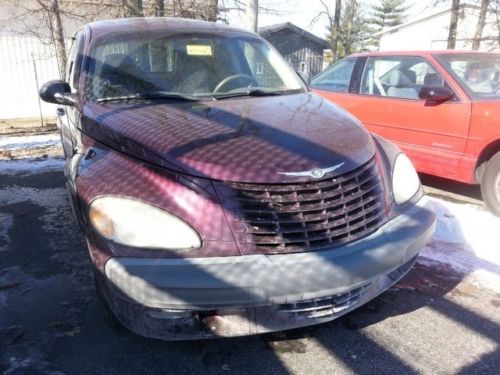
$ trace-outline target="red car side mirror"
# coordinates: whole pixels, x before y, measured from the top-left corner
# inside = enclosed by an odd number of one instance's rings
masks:
[[[435,105],[443,103],[450,100],[454,97],[454,94],[449,88],[440,86],[425,86],[421,88],[419,95],[420,99],[426,100],[426,105]]]

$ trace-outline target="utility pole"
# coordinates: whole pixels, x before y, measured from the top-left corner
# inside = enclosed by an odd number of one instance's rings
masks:
[[[258,0],[247,0],[246,7],[246,23],[247,27],[250,31],[257,32],[258,30]]]

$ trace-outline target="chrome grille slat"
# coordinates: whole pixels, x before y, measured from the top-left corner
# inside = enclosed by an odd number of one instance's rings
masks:
[[[340,176],[302,183],[277,184],[222,183],[216,187],[220,192],[224,207],[230,214],[230,223],[238,243],[245,249],[263,253],[276,253],[319,250],[339,246],[363,237],[379,228],[385,221],[384,187],[374,158],[367,163],[355,170]]]
[[[346,204],[351,203],[357,199],[371,193],[376,193],[374,190],[378,189],[378,186],[374,186],[371,190],[357,192],[352,194],[348,192],[349,195],[343,198],[326,202],[322,205],[311,203],[303,203],[299,201],[289,207],[282,205],[282,202],[271,203],[274,207],[265,207],[262,205],[259,209],[255,208],[242,208],[241,211],[246,214],[265,214],[270,212],[269,208],[279,208],[279,213],[285,214],[287,213],[319,211],[325,210]],[[259,202],[252,205],[261,205]],[[246,203],[242,202],[240,203],[244,204]],[[316,200],[320,201],[321,199]]]
[[[353,215],[348,215],[342,214],[343,218],[330,220],[333,218],[339,217],[341,215],[332,216],[331,218],[326,215],[319,219],[307,223],[307,230],[311,231],[314,230],[330,229],[347,223],[355,219],[362,217],[375,211],[380,210],[381,205],[378,201],[376,204],[371,206],[364,210],[362,210]],[[240,230],[236,229],[236,232],[241,233],[253,233],[257,234],[274,233],[278,230],[282,233],[295,233],[304,231],[304,226],[306,222],[297,223],[295,222],[289,224],[281,222],[271,222],[264,226],[263,226],[261,221],[260,226],[251,225],[245,230]],[[253,229],[256,227],[260,229]]]

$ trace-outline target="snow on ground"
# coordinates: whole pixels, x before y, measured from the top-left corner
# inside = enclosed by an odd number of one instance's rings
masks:
[[[450,202],[436,198],[429,198],[433,203],[438,220],[436,231],[431,242],[420,254],[419,262],[432,266],[438,263],[448,265],[456,271],[466,275],[466,279],[478,285],[500,292],[500,218],[494,216],[482,207],[468,204]]]
[[[58,133],[49,133],[45,134],[41,134],[21,136],[0,136],[0,150],[9,151],[24,149],[28,149],[44,148],[52,146],[56,146],[60,144],[60,137]]]
[[[419,258],[420,263],[432,266],[446,265],[463,274],[472,282],[492,289],[500,293],[500,218],[495,217],[480,206],[461,203],[455,203],[437,198],[428,198],[433,202],[438,219],[436,232],[431,242],[423,250]],[[63,170],[64,161],[62,157],[47,157],[45,158],[27,158],[15,160],[0,160],[0,174],[6,175],[40,173],[48,171]],[[0,137],[0,150],[16,150],[28,148],[36,149],[60,144],[60,139],[57,133],[12,137]],[[0,217],[4,229],[12,225],[9,217]],[[0,230],[0,251],[5,241],[5,232]],[[62,194],[55,194],[60,198]],[[17,196],[24,195],[18,192]]]
[[[48,157],[46,158],[28,158],[13,160],[0,160],[0,174],[12,174],[41,173],[46,171],[63,170],[64,162],[63,157]]]

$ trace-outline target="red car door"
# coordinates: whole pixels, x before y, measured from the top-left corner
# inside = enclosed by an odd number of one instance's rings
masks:
[[[440,104],[433,103],[419,98],[421,87],[444,87],[453,88],[445,80],[440,72],[423,57],[415,56],[376,55],[368,57],[357,75],[353,68],[350,91],[346,93],[333,92],[317,83],[323,81],[320,75],[312,81],[312,87],[320,94],[338,104],[353,114],[370,130],[398,144],[410,157],[419,171],[450,178],[456,177],[465,149],[469,130],[471,111],[471,103],[456,95],[450,100]],[[359,84],[355,82],[358,78]]]

